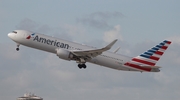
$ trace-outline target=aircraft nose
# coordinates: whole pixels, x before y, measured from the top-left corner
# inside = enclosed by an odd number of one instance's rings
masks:
[[[12,33],[8,33],[8,37],[11,38],[12,38]]]

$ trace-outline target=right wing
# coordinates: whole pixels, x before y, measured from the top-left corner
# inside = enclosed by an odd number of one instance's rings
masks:
[[[69,51],[78,57],[85,58],[90,58],[95,57],[101,54],[102,54],[102,52],[106,51],[110,49],[111,49],[111,48],[115,43],[117,40],[117,39],[113,41],[110,43],[110,44],[103,48],[99,49],[85,50],[75,50]]]

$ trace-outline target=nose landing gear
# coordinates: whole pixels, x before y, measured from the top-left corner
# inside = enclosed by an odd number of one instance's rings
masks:
[[[16,48],[17,51],[19,51],[19,48]]]
[[[16,52],[17,51],[19,51],[19,48],[20,44],[17,44]]]

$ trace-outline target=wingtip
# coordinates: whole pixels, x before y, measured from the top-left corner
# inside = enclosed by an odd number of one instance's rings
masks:
[[[115,40],[110,43],[110,44],[105,47],[108,51],[115,43],[116,43],[118,39],[115,39]]]
[[[115,40],[110,43],[114,43],[113,44],[118,41],[118,39],[115,39]]]
[[[110,44],[114,45],[117,41],[119,39],[115,39],[114,41],[110,43]]]
[[[172,42],[169,40],[164,40],[165,43],[171,44]]]

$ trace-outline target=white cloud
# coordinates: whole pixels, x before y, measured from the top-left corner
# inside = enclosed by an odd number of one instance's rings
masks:
[[[179,59],[180,55],[180,36],[171,37],[172,43],[159,62],[158,65],[162,66],[160,73],[140,73],[119,71],[87,63],[87,69],[78,69],[77,64],[72,61],[70,62],[59,59],[56,55],[47,53],[41,51],[35,50],[21,46],[19,52],[15,52],[16,44],[9,40],[6,40],[7,32],[16,28],[23,29],[27,29],[32,31],[51,35],[55,33],[60,35],[56,37],[71,40],[75,40],[81,43],[80,41],[93,41],[90,45],[99,47],[103,46],[102,38],[105,38],[108,43],[117,38],[124,39],[122,45],[119,41],[114,45],[120,44],[121,48],[119,52],[124,54],[137,55],[143,52],[153,45],[154,47],[154,43],[143,43],[147,36],[155,36],[155,40],[164,36],[172,35],[176,32],[180,32],[178,25],[180,20],[177,18],[178,10],[173,10],[180,7],[177,2],[146,2],[134,4],[135,2],[130,3],[129,1],[123,2],[120,0],[116,0],[116,2],[106,1],[101,2],[97,0],[89,1],[61,2],[54,2],[50,1],[42,4],[42,1],[36,2],[29,0],[31,2],[19,2],[15,1],[10,3],[8,0],[4,0],[1,4],[0,9],[1,17],[0,15],[1,36],[2,40],[1,41],[4,45],[0,47],[0,96],[2,100],[14,100],[28,90],[44,98],[44,100],[103,100],[115,100],[119,99],[128,100],[179,100],[180,94],[180,73],[179,75],[180,67],[179,68],[180,63]],[[135,45],[132,47],[132,40],[125,39],[124,36],[133,38],[132,33],[135,33],[140,40],[142,45]],[[120,34],[121,26],[113,27],[120,23],[127,32],[127,34]],[[122,19],[123,15],[119,11],[125,12],[128,17]],[[73,19],[78,18],[77,23],[75,26]],[[86,37],[83,36],[85,31],[90,34]],[[62,23],[68,23],[68,25],[57,26]],[[6,44],[3,40],[10,42],[13,45]],[[99,34],[105,32],[107,36]],[[10,48],[6,49],[6,45],[11,46]],[[30,20],[23,20],[23,18],[29,18]],[[22,20],[19,25],[17,25],[19,20]],[[144,9],[149,10],[148,12],[144,12]],[[155,8],[151,9],[153,3]],[[128,40],[129,41],[125,44],[124,41]],[[160,6],[162,3],[166,6]],[[165,12],[164,8],[169,10]],[[157,17],[153,17],[152,15],[157,15]],[[48,25],[39,25],[43,23]],[[82,25],[79,28],[78,24]],[[87,14],[85,17],[81,16]],[[29,6],[31,4],[34,6]],[[27,7],[27,9],[22,9]],[[143,14],[146,16],[141,16]],[[128,47],[128,49],[123,49]]]
[[[99,29],[104,29],[112,27],[108,24],[108,21],[112,19],[116,20],[122,18],[126,17],[120,12],[95,12],[93,13],[92,13],[85,17],[81,18],[77,18],[77,22],[84,24],[82,25],[86,25]]]
[[[104,38],[103,36],[104,41],[109,43],[110,42],[114,40],[114,39],[118,39],[122,41],[123,39],[123,38],[120,33],[120,25],[115,25],[117,26],[113,26],[115,27],[111,30],[104,32]]]
[[[23,29],[33,31],[38,28],[36,27],[39,27],[39,24],[32,20],[28,18],[26,18],[22,20],[16,27],[18,29]]]
[[[66,24],[62,26],[66,33],[70,35],[72,37],[76,37],[83,36],[85,34],[86,30],[80,26],[78,25],[74,25]]]
[[[52,35],[52,33],[54,29],[53,30],[50,26],[46,25],[40,25],[40,23],[35,22],[35,21],[28,18],[26,18],[20,21],[20,22],[16,27],[16,29],[27,30],[36,32],[40,33],[47,34],[51,33]]]
[[[1,53],[0,51],[0,56],[4,57],[5,58],[15,60],[20,58],[21,56],[21,54],[19,53],[15,53],[18,51],[15,50],[16,46],[15,42],[14,44],[14,48],[11,46],[13,45],[7,44],[9,45],[1,44],[0,43]],[[6,55],[5,52],[8,52]],[[13,49],[14,51],[11,50]]]
[[[112,99],[123,98],[127,100],[131,100],[133,97],[136,100],[142,99],[151,100],[162,99],[167,100],[166,98],[169,96],[174,96],[174,94],[169,94],[169,91],[178,94],[180,89],[176,88],[179,84],[178,71],[176,72],[169,70],[170,71],[165,71],[158,73],[147,73],[127,72],[119,71],[107,68],[102,67],[92,64],[87,63],[87,69],[78,69],[77,64],[72,61],[70,62],[59,59],[55,54],[47,53],[38,50],[34,50],[21,46],[22,49],[15,53],[20,53],[22,57],[16,59],[16,62],[12,59],[7,57],[7,62],[13,62],[13,65],[8,65],[10,64],[4,62],[4,66],[9,66],[9,70],[3,70],[6,68],[1,67],[0,79],[1,81],[0,88],[3,89],[3,93],[14,92],[15,96],[14,97],[19,96],[28,90],[28,91],[33,92],[37,94],[45,99],[50,98],[54,98],[51,100],[67,99],[71,100],[73,99],[84,100],[85,97],[88,100],[107,100]],[[161,62],[168,65],[166,66],[175,66],[171,60],[176,59],[176,55],[173,59],[173,57],[167,58],[167,61],[163,61]],[[4,50],[4,55],[16,50],[13,48],[8,51]],[[147,43],[141,43],[140,47],[146,47]],[[14,99],[9,97],[9,95],[5,95],[1,98],[7,98]],[[116,30],[120,30],[119,25],[113,29]],[[140,48],[134,47],[133,49],[137,52]],[[179,49],[171,49],[177,51]],[[165,55],[169,55],[166,52]],[[175,45],[171,47],[176,47]],[[16,93],[15,91],[20,91]],[[80,97],[76,95],[81,95]],[[3,59],[2,56],[0,58]],[[169,63],[167,63],[169,59]],[[9,73],[10,75],[6,74]]]
[[[27,70],[25,70],[20,73],[15,73],[17,74],[6,78],[3,80],[1,80],[2,84],[4,84],[5,86],[5,84],[12,87],[17,90],[19,88],[17,87],[25,88],[29,85],[31,84],[29,77],[31,76],[31,72]]]
[[[159,72],[158,74],[154,74],[154,79],[161,83],[162,84],[166,85],[171,84],[174,80],[173,79],[175,78],[172,78],[165,73],[163,72]]]
[[[136,100],[142,99],[151,100],[155,100],[159,99],[168,100],[167,97],[177,96],[175,95],[179,94],[179,88],[176,88],[180,83],[178,75],[178,63],[175,63],[179,56],[178,46],[178,39],[173,39],[177,41],[168,48],[169,53],[165,53],[165,59],[160,62],[168,67],[172,67],[170,69],[163,67],[163,72],[157,73],[146,73],[128,72],[124,72],[102,67],[92,64],[87,63],[87,69],[78,69],[77,64],[72,61],[70,62],[59,59],[55,54],[47,53],[38,50],[34,50],[21,46],[22,49],[18,52],[15,51],[15,45],[7,50],[5,48],[1,54],[0,59],[2,59],[0,70],[0,87],[3,94],[10,93],[8,92],[15,94],[15,96],[5,95],[2,96],[3,99],[12,99],[17,96],[18,97],[26,91],[31,91],[39,95],[45,99],[49,98],[53,100],[66,99],[70,100],[74,99],[83,100],[105,100],[121,98],[128,100],[130,100],[133,98]],[[120,25],[115,25],[113,29],[105,32],[103,38],[105,42],[110,42],[115,39],[124,40],[120,33],[121,30]],[[74,38],[73,36],[80,34],[82,35],[84,31],[81,27],[70,25],[61,26],[61,27],[65,33]],[[135,53],[139,53],[139,51],[145,51],[141,49],[148,49],[152,42],[143,42],[138,45],[125,50],[124,52],[128,54]],[[95,41],[92,45],[97,43]],[[127,43],[124,47],[128,45]],[[14,54],[16,56],[11,56]],[[171,93],[170,95],[169,90]]]
[[[59,81],[70,82],[75,79],[76,76],[77,75],[69,71],[64,70],[52,69],[50,71],[50,76],[51,74],[52,78],[58,81],[59,79]]]

